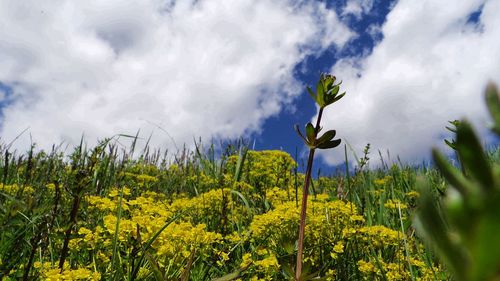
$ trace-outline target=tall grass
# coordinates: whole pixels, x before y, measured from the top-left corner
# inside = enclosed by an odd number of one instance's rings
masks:
[[[264,214],[270,214],[283,203],[290,201],[294,204],[301,193],[295,185],[304,179],[304,174],[294,172],[296,164],[286,153],[249,151],[241,142],[220,150],[225,152],[216,156],[214,147],[203,150],[199,143],[194,153],[185,149],[169,158],[157,150],[143,149],[141,155],[132,149],[126,150],[111,140],[106,140],[94,148],[86,148],[84,142],[68,155],[54,147],[50,152],[37,151],[35,145],[24,154],[1,147],[0,168],[3,172],[3,183],[0,189],[0,221],[2,230],[0,236],[0,277],[7,280],[23,279],[28,280],[40,279],[43,274],[55,274],[48,269],[55,268],[59,274],[85,268],[89,274],[97,272],[102,280],[157,280],[162,279],[205,280],[223,276],[231,272],[233,277],[246,279],[253,275],[278,279],[294,278],[286,272],[295,262],[294,236],[287,240],[273,242],[283,245],[281,250],[272,250],[266,237],[252,237],[252,225]],[[312,181],[317,195],[326,194],[328,201],[353,202],[352,206],[364,220],[354,227],[383,226],[404,233],[401,244],[407,257],[399,262],[406,267],[410,259],[422,260],[431,268],[440,268],[432,252],[408,251],[422,246],[411,225],[412,216],[416,206],[415,180],[418,175],[428,178],[436,190],[444,189],[444,181],[434,169],[395,165],[387,169],[357,169],[354,175],[319,177]],[[373,276],[384,276],[385,263],[395,260],[393,245],[364,252],[366,241],[355,241],[361,237],[338,237],[331,241],[311,241],[304,247],[305,268],[308,278],[335,274],[337,279],[344,280],[369,276],[359,269],[359,260],[373,261],[381,267],[373,272]],[[157,255],[164,230],[185,221],[192,225],[203,224],[208,232],[221,234],[210,247],[216,247],[217,252],[191,248],[181,262]],[[138,225],[125,237],[121,237],[122,223],[130,221],[130,202],[148,192],[157,197],[156,206],[176,213],[151,233]],[[107,213],[115,215],[110,252],[102,252],[107,247],[97,244],[95,249],[72,241],[85,239],[83,228],[95,231],[102,226]],[[90,204],[90,197],[111,199],[115,205],[107,212]],[[185,201],[201,204],[196,210],[187,205],[176,212],[172,206]],[[331,257],[331,248],[340,242],[345,243],[336,260]],[[321,205],[312,204],[311,214],[322,215]],[[109,264],[99,260],[100,255],[110,255]],[[315,257],[315,265],[307,262],[309,254]],[[436,272],[436,279],[445,278],[446,274]],[[265,261],[272,270],[265,272]],[[333,212],[327,220],[336,220]],[[273,257],[278,265],[272,264]]]

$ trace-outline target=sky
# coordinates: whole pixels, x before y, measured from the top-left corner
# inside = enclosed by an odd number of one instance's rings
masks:
[[[2,0],[0,7],[0,141],[20,151],[26,151],[34,141],[40,149],[48,149],[54,144],[77,145],[83,134],[89,146],[102,139],[120,134],[139,135],[144,142],[151,136],[151,146],[173,151],[185,145],[192,148],[194,138],[207,143],[245,138],[255,149],[281,149],[303,157],[307,151],[292,128],[294,124],[304,125],[316,118],[317,109],[305,90],[306,85],[315,86],[321,72],[331,73],[343,82],[341,89],[348,93],[342,100],[326,109],[322,123],[324,128],[337,130],[337,135],[348,147],[348,153],[360,156],[365,145],[370,142],[372,158],[378,159],[378,152],[409,163],[419,163],[429,158],[431,146],[444,148],[443,138],[450,137],[445,127],[448,121],[465,117],[475,124],[479,133],[487,139],[488,116],[483,100],[483,92],[488,81],[500,82],[500,0],[404,0],[274,1],[264,0],[176,1],[172,0],[100,1],[32,1]],[[318,167],[334,167],[344,162],[344,147],[319,153]]]

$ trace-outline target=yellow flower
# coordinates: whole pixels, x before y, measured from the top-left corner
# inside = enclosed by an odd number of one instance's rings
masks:
[[[254,264],[259,267],[264,271],[275,270],[279,269],[280,266],[276,257],[277,256],[271,255],[270,256],[261,260],[255,261]]]
[[[241,268],[246,268],[253,262],[252,257],[250,253],[245,253],[242,258],[242,261],[240,265]]]
[[[397,199],[391,200],[393,199],[389,199],[384,205],[386,208],[396,210],[402,209],[400,210],[407,209],[407,205],[401,202],[401,201]]]
[[[377,270],[376,266],[370,262],[367,262],[363,260],[359,260],[357,264],[358,264],[358,268],[360,272],[364,274],[368,274],[375,273]]]
[[[334,252],[339,253],[343,253],[344,251],[344,246],[343,242],[338,242],[334,247],[334,249],[333,247]]]
[[[386,176],[383,178],[379,179],[375,179],[374,182],[375,185],[381,187],[385,186],[392,178],[391,176]]]
[[[225,262],[229,260],[229,253],[227,253],[222,251],[218,253],[218,254],[220,258],[221,259],[217,261],[217,264],[220,266],[222,266]]]
[[[393,246],[398,245],[403,242],[404,233],[391,229],[384,226],[369,226],[367,227],[363,227],[359,229],[359,232],[362,236],[361,237],[362,240],[367,242],[376,247]]]
[[[100,273],[91,270],[86,268],[81,268],[71,269],[66,265],[62,271],[56,266],[48,266],[42,270],[41,275],[44,280],[56,281],[63,280],[90,280],[95,281],[100,280],[101,276]]]
[[[331,281],[335,280],[335,278],[337,274],[336,270],[332,269],[330,269],[326,272],[326,276],[325,276],[327,281]]]
[[[420,193],[416,191],[409,191],[411,192],[407,192],[406,195],[407,196],[410,198],[418,198],[420,195]]]
[[[34,193],[34,189],[30,186],[17,185],[17,184],[8,185],[0,184],[0,190],[11,195],[14,195],[18,192],[22,190],[23,195],[31,195]]]

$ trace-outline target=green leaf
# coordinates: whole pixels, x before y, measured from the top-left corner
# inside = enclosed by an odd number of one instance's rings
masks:
[[[454,133],[456,133],[456,129],[451,127],[445,126],[446,129]]]
[[[323,135],[317,139],[317,143],[318,145],[327,141],[328,141],[332,140],[335,136],[336,135],[336,131],[334,130],[330,130],[326,132]]]
[[[312,123],[309,122],[306,126],[306,136],[309,143],[309,144],[313,144],[315,143],[316,135],[314,127],[312,124]]]
[[[339,95],[334,98],[332,103],[336,102],[342,98],[342,97],[347,93],[345,92]]]
[[[322,149],[328,149],[336,147],[341,144],[341,140],[339,139],[335,140],[329,141],[319,144],[317,147],[317,148]]]
[[[499,95],[498,90],[495,84],[491,83],[489,83],[486,90],[486,100],[489,111],[493,119],[494,123],[494,125],[492,129],[496,134],[500,135],[500,99]]]
[[[448,225],[451,225],[453,230],[459,235],[456,236],[462,237],[463,242],[469,240],[469,241],[474,240],[474,237],[478,220],[478,213],[475,208],[471,202],[478,200],[471,197],[465,199],[456,189],[450,188],[447,191],[445,201],[444,199],[446,213],[448,220]]]
[[[309,145],[308,141],[304,136],[300,130],[298,123],[297,125],[296,123],[294,127],[299,136],[302,138],[306,145]]]
[[[454,126],[452,127],[450,127],[446,126],[445,128],[450,131],[454,133],[458,132],[457,131],[456,128],[459,126],[460,122],[459,120],[452,120],[454,121],[449,121],[447,122]]]
[[[477,227],[475,240],[477,244],[471,249],[472,258],[475,262],[475,266],[472,267],[472,280],[498,280],[493,277],[499,278],[500,260],[500,219],[500,208],[497,207],[500,202],[500,195],[498,192],[495,196],[489,197],[486,203],[486,211],[482,217],[477,222]]]
[[[320,78],[323,82],[325,89],[330,89],[331,87],[331,85],[333,85],[336,79],[336,77],[332,75],[328,74],[322,74]]]
[[[143,259],[146,258],[150,262],[153,267],[154,274],[158,278],[162,277],[161,271],[156,261],[148,252],[151,246],[156,240],[163,231],[171,224],[181,217],[181,214],[176,214],[172,219],[168,221],[142,246],[142,240],[140,234],[139,227],[137,224],[137,235],[139,244],[143,254],[140,258],[133,270],[136,275],[139,270]],[[162,280],[158,279],[156,280]]]
[[[239,150],[238,158],[237,163],[235,169],[235,173],[234,178],[235,182],[239,182],[240,180],[246,156],[248,151],[248,147],[244,146],[241,146]]]
[[[307,88],[306,88],[309,94],[316,103],[318,103],[317,101],[317,97],[316,95],[308,85]]]
[[[249,213],[251,213],[251,209],[249,205],[248,200],[245,198],[243,194],[236,190],[230,190],[231,193],[237,195],[242,201],[247,209]]]
[[[324,89],[322,80],[320,80],[317,85],[316,91],[317,95],[317,99],[316,100],[318,104],[320,107],[324,107],[325,105],[324,93]]]
[[[463,121],[457,128],[457,132],[456,147],[463,165],[472,178],[479,182],[486,191],[493,189],[494,181],[490,166],[487,160],[486,156],[480,143],[471,126],[467,121]]]
[[[456,139],[451,141],[445,140],[446,145],[456,148],[462,167],[462,173],[446,160],[444,155],[433,149],[433,155],[436,165],[451,186],[447,190],[445,199],[441,202],[437,201],[427,183],[427,190],[423,190],[416,222],[416,226],[438,250],[457,280],[500,280],[500,220],[500,188],[500,165],[491,163],[471,125],[466,121],[455,121],[448,122],[454,126],[445,127],[456,134]],[[486,99],[489,110],[495,122],[493,129],[495,133],[500,134],[500,100],[497,89],[493,84],[489,84],[486,93]]]
[[[454,187],[465,197],[474,192],[475,186],[469,181],[456,169],[446,160],[445,156],[436,149],[432,149],[432,154],[434,161],[436,165],[440,171],[449,183]]]
[[[331,88],[328,94],[334,96],[336,96],[338,94],[340,87],[339,85],[334,85],[332,89]]]
[[[449,146],[451,148],[455,150],[456,150],[456,146],[454,141],[451,142],[446,139],[444,139],[445,144]]]
[[[425,184],[422,180],[418,180],[418,185],[421,192],[421,196],[419,202],[419,208],[416,222],[418,230],[422,232],[426,238],[433,242],[432,245],[438,249],[442,257],[456,276],[464,278],[466,268],[469,263],[466,255],[451,239],[449,235],[449,231],[446,226],[445,222],[438,207],[435,202],[436,200],[426,182]]]

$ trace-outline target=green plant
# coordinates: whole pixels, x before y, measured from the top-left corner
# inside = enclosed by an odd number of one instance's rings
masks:
[[[445,128],[449,131],[455,134],[457,133],[457,128],[459,127],[460,123],[460,121],[458,120],[454,120],[452,121],[448,121],[453,127],[446,126]],[[454,150],[456,150],[456,142],[453,138],[451,141],[446,139],[444,141],[446,145],[447,145]]]
[[[336,77],[328,74],[321,74],[319,81],[316,88],[316,92],[313,92],[311,88],[307,86],[307,91],[319,107],[318,118],[317,116],[316,127],[310,121],[305,128],[305,137],[301,132],[297,124],[295,128],[297,132],[304,142],[309,148],[309,154],[303,190],[301,213],[300,220],[298,246],[296,271],[295,274],[295,279],[300,281],[302,270],[302,260],[306,214],[308,190],[311,179],[312,166],[313,164],[315,149],[328,149],[336,147],[342,143],[340,139],[334,139],[336,132],[335,130],[329,130],[319,137],[317,136],[321,130],[320,124],[323,112],[325,108],[341,99],[346,93],[339,94],[340,86],[341,82],[335,85]]]
[[[450,164],[442,153],[434,149],[433,156],[436,165],[450,185],[442,202],[436,203],[433,192],[430,188],[424,188],[420,203],[420,207],[416,221],[417,227],[421,232],[436,249],[457,280],[500,280],[500,207],[500,165],[489,162],[479,140],[468,121],[464,120],[452,124],[456,126],[456,139],[451,147],[456,150],[464,170],[463,173]],[[486,91],[486,99],[489,110],[494,120],[493,132],[500,136],[500,98],[495,85],[489,84]]]

